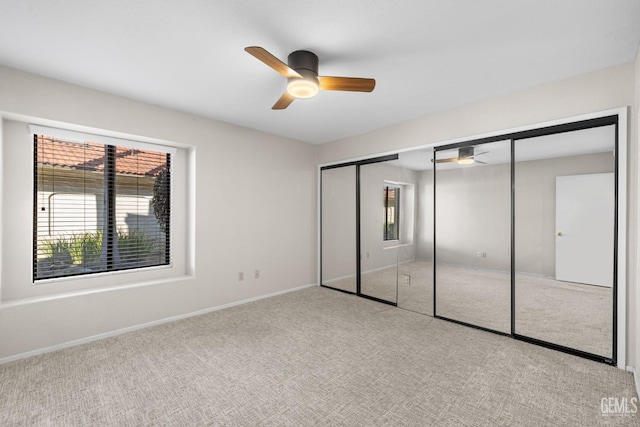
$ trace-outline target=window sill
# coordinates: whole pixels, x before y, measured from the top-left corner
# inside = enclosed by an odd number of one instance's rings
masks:
[[[172,263],[166,265],[152,266],[110,271],[105,271],[87,274],[82,274],[44,279],[40,279],[36,281],[32,281],[32,285],[38,286],[44,284],[64,282],[76,280],[85,280],[94,278],[114,276],[114,275],[133,274],[142,272],[146,272],[158,270],[164,270],[174,268]]]
[[[95,288],[63,292],[37,296],[29,296],[27,297],[0,301],[0,308],[10,307],[49,301],[53,300],[76,297],[93,294],[100,293],[118,291],[128,289],[159,285],[195,279],[195,276],[191,274],[183,274],[175,277],[145,280],[133,283]],[[58,279],[49,279],[52,280],[60,280]]]

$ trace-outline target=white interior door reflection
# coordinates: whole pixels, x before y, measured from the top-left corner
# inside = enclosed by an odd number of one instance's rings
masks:
[[[563,176],[556,176],[556,280],[608,287],[613,287],[613,269],[614,259],[612,250],[614,239],[614,175],[612,172]]]

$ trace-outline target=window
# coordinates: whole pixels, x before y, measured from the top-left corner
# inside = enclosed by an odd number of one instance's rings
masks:
[[[34,133],[34,221],[33,266],[34,281],[39,280],[170,264],[170,207],[171,153],[147,148],[146,144],[104,137],[105,142],[90,142],[93,136],[82,134],[76,140],[74,132],[67,132],[73,138],[61,138],[42,133]],[[133,147],[119,144],[129,142]]]
[[[400,188],[396,187],[386,186],[384,188],[384,230],[383,235],[385,241],[392,240],[399,240],[399,230]]]

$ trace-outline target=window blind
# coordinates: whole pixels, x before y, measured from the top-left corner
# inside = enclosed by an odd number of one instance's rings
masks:
[[[118,138],[105,135],[82,132],[33,124],[29,124],[30,132],[35,135],[46,135],[53,138],[66,141],[70,143],[75,143],[82,144],[86,142],[91,142],[106,145],[114,145],[114,146],[148,150],[175,155],[177,149],[172,146],[148,142],[139,141],[122,138]]]
[[[58,136],[34,134],[34,226],[33,265],[34,281],[54,278],[170,264],[170,211],[171,153],[136,147],[107,144],[102,142],[119,142],[112,139],[100,142],[88,141],[84,137],[79,140],[62,139]]]

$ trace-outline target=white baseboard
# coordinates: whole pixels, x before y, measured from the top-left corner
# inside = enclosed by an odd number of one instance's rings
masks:
[[[232,307],[296,291],[312,287],[318,285],[315,283],[305,285],[242,300],[222,305],[157,320],[116,330],[87,337],[35,350],[1,358],[0,359],[0,365],[14,361],[75,346],[84,344],[99,340],[158,325],[213,312]]]

